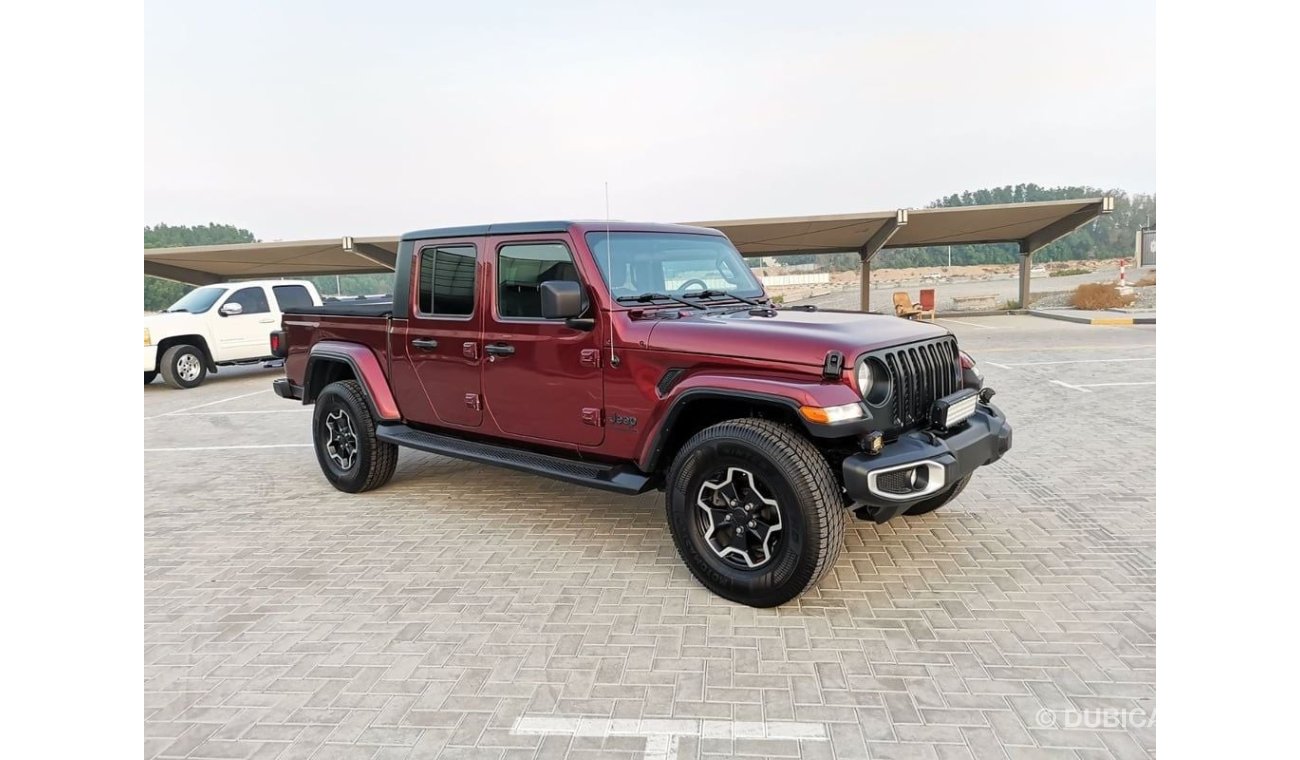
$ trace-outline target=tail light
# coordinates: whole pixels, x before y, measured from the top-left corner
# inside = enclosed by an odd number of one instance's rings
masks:
[[[270,346],[271,354],[278,358],[285,358],[287,353],[285,337],[283,331],[276,330],[270,333]]]

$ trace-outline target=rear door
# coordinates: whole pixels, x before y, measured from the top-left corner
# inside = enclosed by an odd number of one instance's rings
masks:
[[[487,408],[495,425],[506,434],[557,445],[599,445],[603,440],[603,391],[597,330],[586,331],[568,327],[564,321],[541,318],[539,284],[549,280],[571,280],[582,283],[567,235],[490,237],[486,277],[490,277],[492,303],[485,316],[484,339],[483,390]]]
[[[417,246],[413,262],[411,315],[404,328],[394,327],[393,355],[402,355],[423,393],[405,392],[401,400],[403,416],[412,421],[432,425],[471,428],[481,425],[483,417],[480,380],[481,346],[481,313],[486,305],[479,303],[479,254],[482,238],[428,241]]]
[[[276,319],[270,305],[265,287],[260,284],[234,288],[232,293],[212,311],[216,316],[213,329],[217,339],[216,361],[230,361],[259,358],[269,355],[269,333],[275,329]],[[240,314],[225,316],[220,311],[223,306],[234,303],[240,305],[242,309]]]

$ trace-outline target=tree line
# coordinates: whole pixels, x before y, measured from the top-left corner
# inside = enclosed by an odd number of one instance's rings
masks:
[[[1115,199],[1115,209],[1035,253],[1035,261],[1055,261],[1131,257],[1136,234],[1140,228],[1156,225],[1156,196],[1083,186],[1045,187],[1029,183],[956,193],[933,201],[926,208],[935,208],[1087,198],[1108,195]],[[144,227],[144,248],[250,243],[258,241],[250,230],[224,224],[177,226],[161,224]],[[393,282],[390,273],[362,275],[322,276],[304,278],[312,281],[323,295],[360,295],[389,293]],[[950,259],[948,246],[884,250],[873,258],[872,269],[946,265]],[[1019,258],[1016,244],[952,245],[951,256],[952,265],[970,265],[1015,263]],[[147,312],[164,309],[194,287],[145,275],[144,282],[144,305]],[[816,263],[836,271],[856,270],[860,264],[856,252],[831,254],[813,254],[781,257],[783,264]]]

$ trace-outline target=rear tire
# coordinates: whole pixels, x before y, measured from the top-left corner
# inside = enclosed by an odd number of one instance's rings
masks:
[[[187,389],[196,387],[202,383],[207,373],[206,361],[202,352],[195,346],[184,344],[170,347],[164,352],[159,364],[160,371],[166,384],[176,389]]]
[[[677,549],[688,569],[705,587],[724,598],[754,607],[773,607],[785,603],[812,587],[833,567],[843,544],[844,500],[826,459],[808,440],[788,426],[763,419],[752,418],[728,421],[707,428],[690,439],[675,459],[667,479],[666,514]]]
[[[946,491],[939,493],[921,501],[912,506],[903,513],[907,516],[920,516],[936,510],[953,500],[961,493],[969,482],[972,476],[968,475],[958,481]]]
[[[318,395],[313,416],[313,441],[319,464],[326,478],[336,489],[350,493],[359,493],[377,488],[387,483],[394,473],[398,456],[398,446],[377,439],[375,422],[360,384],[353,379],[331,383]]]
[[[144,371],[144,384],[147,385],[152,383],[156,378],[159,372],[155,371]]]

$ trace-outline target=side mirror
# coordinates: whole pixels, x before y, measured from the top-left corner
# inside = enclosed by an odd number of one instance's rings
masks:
[[[566,319],[579,317],[584,310],[582,288],[579,282],[563,280],[554,280],[541,283],[539,287],[540,293],[540,304],[542,317],[546,319]]]
[[[237,303],[229,303],[229,302],[222,305],[219,310],[219,314],[224,317],[242,314],[242,306]]]

